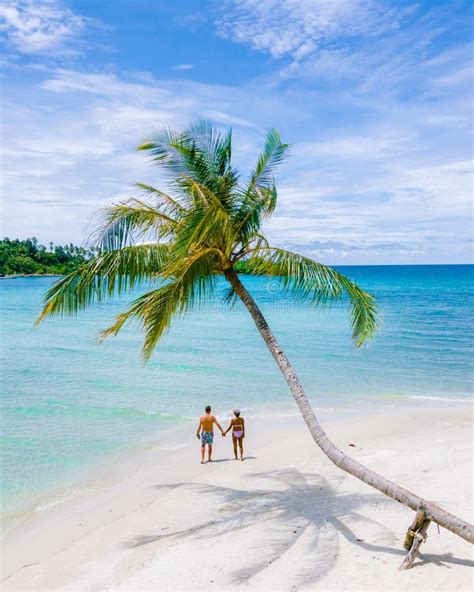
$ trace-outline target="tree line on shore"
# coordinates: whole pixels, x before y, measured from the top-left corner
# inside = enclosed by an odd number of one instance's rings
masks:
[[[79,265],[95,254],[95,249],[85,249],[72,244],[64,245],[56,245],[50,242],[48,247],[39,243],[35,236],[24,240],[6,238],[0,240],[0,275],[34,275],[51,274],[64,275],[77,269]]]
[[[83,263],[99,253],[99,249],[94,247],[87,249],[72,244],[56,245],[51,241],[47,247],[39,243],[36,236],[23,240],[6,237],[0,241],[0,276],[21,275],[65,275],[74,271]],[[252,273],[252,264],[246,261],[241,261],[236,266],[236,272],[241,273]]]

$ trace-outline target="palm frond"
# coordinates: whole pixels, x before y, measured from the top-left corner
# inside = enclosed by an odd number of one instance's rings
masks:
[[[277,191],[275,186],[268,188],[261,188],[246,191],[240,207],[233,217],[233,221],[239,241],[244,244],[247,244],[252,236],[259,231],[264,220],[272,214],[276,206],[277,198]]]
[[[233,226],[225,210],[219,205],[210,205],[203,209],[191,212],[183,221],[182,226],[176,234],[174,252],[179,256],[184,257],[188,254],[197,250],[211,247],[219,250],[226,261],[230,259],[233,247],[235,243]]]
[[[150,155],[151,159],[164,168],[174,178],[182,173],[187,173],[188,169],[184,155],[191,147],[191,140],[189,136],[186,132],[176,132],[168,128],[162,128],[153,134],[140,145],[136,149],[140,151],[145,151]]]
[[[280,277],[283,288],[291,292],[299,298],[308,299],[312,304],[324,307],[340,301],[344,298],[348,299],[350,307],[352,332],[352,337],[357,347],[361,346],[366,340],[373,337],[378,327],[379,321],[375,299],[361,289],[351,280],[334,269],[293,252],[282,249],[270,247],[260,247],[253,249],[246,261],[251,273],[257,275],[263,274]]]
[[[178,287],[176,282],[170,282],[155,290],[144,294],[134,301],[129,309],[116,317],[115,323],[100,334],[99,341],[103,341],[111,336],[115,336],[126,324],[134,321],[138,323],[145,332],[145,339],[142,352],[146,360],[149,358],[154,347],[160,338],[169,328],[172,318],[181,306]],[[154,343],[153,347],[150,345]]]
[[[172,211],[183,212],[187,211],[186,207],[185,207],[175,199],[167,194],[156,188],[153,186],[138,182],[134,185],[139,189],[151,196],[160,198],[160,201],[165,202],[169,207],[171,205]]]
[[[262,234],[260,232],[256,232],[248,236],[248,246],[252,248],[270,247],[269,246],[268,239]]]
[[[169,173],[174,183],[186,191],[186,184],[183,185],[183,177],[189,177],[201,185],[207,187],[217,195],[224,206],[232,203],[232,190],[236,187],[238,180],[238,174],[231,164],[231,132],[224,134],[219,133],[210,123],[204,120],[198,120],[185,132],[177,133],[167,129],[159,131],[137,149],[149,152],[152,159]]]
[[[224,175],[232,169],[231,162],[232,130],[230,129],[224,134],[218,132],[211,122],[201,119],[193,123],[188,130],[189,135],[193,138],[194,143],[205,156],[209,166],[212,168],[214,175],[219,176]]]
[[[268,132],[265,142],[263,151],[259,157],[255,169],[252,171],[249,184],[249,191],[258,188],[270,188],[274,186],[274,174],[275,170],[283,161],[290,146],[281,142],[280,136],[277,130],[272,130]]]
[[[196,254],[185,262],[179,270],[179,274],[168,279],[166,283],[158,289],[144,295],[135,300],[129,310],[119,315],[113,325],[101,333],[100,339],[103,340],[118,333],[126,323],[133,321],[138,322],[145,333],[145,338],[142,350],[142,354],[145,360],[149,359],[159,340],[168,329],[174,317],[187,311],[211,297],[214,289],[216,266],[216,254],[211,248]]]
[[[234,207],[233,192],[238,182],[238,173],[231,163],[231,151],[232,133],[230,129],[226,134],[219,133],[212,124],[205,120],[199,120],[192,125],[187,132],[192,140],[192,150],[186,155],[189,172],[188,176],[201,186],[205,187],[217,197],[223,207],[227,209]],[[188,183],[184,182],[184,190]],[[187,176],[182,174],[183,178]]]
[[[104,250],[115,250],[128,245],[137,240],[146,240],[152,238],[156,240],[170,238],[174,232],[179,222],[173,214],[161,211],[156,207],[135,198],[105,208],[98,213],[96,230],[91,237],[91,243]]]
[[[241,235],[244,242],[248,235],[259,230],[264,219],[272,214],[276,206],[277,200],[277,192],[273,175],[276,169],[283,161],[289,148],[289,144],[282,144],[278,130],[268,131],[263,151],[259,157],[255,169],[252,171],[248,185],[241,193],[241,204],[234,217],[234,221],[236,228],[236,233]]]
[[[76,270],[58,280],[48,291],[45,296],[43,309],[36,322],[37,326],[46,316],[55,315],[75,314],[80,310],[115,294],[121,294],[137,285],[155,278],[166,266],[169,261],[170,249],[169,244],[154,244],[150,245],[136,245],[102,253],[83,264]]]
[[[217,195],[207,186],[200,183],[191,177],[183,174],[180,180],[182,188],[192,197],[192,204],[195,209],[202,209],[210,205],[215,205],[222,208],[223,204]]]

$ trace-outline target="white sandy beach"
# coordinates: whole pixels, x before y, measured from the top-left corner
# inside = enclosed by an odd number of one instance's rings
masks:
[[[335,468],[317,449],[300,418],[248,419],[245,462],[232,460],[231,441],[216,435],[215,463],[199,465],[199,445],[195,438],[179,450],[167,450],[158,445],[129,457],[98,480],[61,502],[33,513],[7,535],[3,543],[2,584],[4,591],[90,591],[261,590],[376,591],[471,590],[473,583],[472,545],[446,531],[430,526],[429,537],[412,571],[397,572],[404,555],[402,540],[414,513]],[[342,448],[367,465],[465,519],[472,522],[472,415],[466,408],[428,410],[420,407],[369,416],[352,418],[326,424],[328,434]]]

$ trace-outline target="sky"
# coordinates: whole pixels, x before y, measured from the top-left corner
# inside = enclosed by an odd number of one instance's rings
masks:
[[[164,188],[166,183],[159,170],[135,148],[151,131],[165,126],[180,129],[201,116],[221,127],[233,127],[234,159],[245,175],[252,168],[268,129],[277,128],[284,141],[291,144],[290,156],[277,175],[278,206],[264,228],[273,245],[292,249],[329,264],[361,264],[463,263],[472,261],[472,220],[473,44],[471,3],[463,1],[325,0],[43,0],[0,0],[1,86],[1,234],[10,238],[35,236],[42,242],[85,244],[94,210],[136,194],[133,185],[137,181]]]

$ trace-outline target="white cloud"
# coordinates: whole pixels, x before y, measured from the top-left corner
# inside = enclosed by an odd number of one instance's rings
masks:
[[[401,115],[393,104],[378,117],[372,115],[370,124],[363,121],[356,125],[347,123],[339,129],[317,130],[324,136],[319,140],[296,142],[292,148],[292,159],[279,184],[279,206],[266,228],[273,242],[285,241],[286,246],[306,252],[327,262],[345,261],[350,263],[443,262],[471,261],[472,255],[472,164],[469,159],[469,136],[462,122],[469,121],[469,106],[461,101],[453,105],[450,101],[435,105],[428,104]],[[454,125],[450,117],[445,122],[442,114],[450,105],[462,127]],[[442,116],[433,122],[433,111]],[[347,134],[349,130],[359,129],[359,134]],[[339,110],[336,104],[329,107],[331,112]],[[313,245],[316,239],[319,243],[315,249]],[[318,109],[326,110],[320,103]]]
[[[178,26],[194,32],[201,28],[206,22],[206,16],[201,12],[195,12],[197,13],[192,13],[182,16],[174,18],[174,23]]]
[[[59,68],[50,71],[44,70],[49,76],[39,84],[40,88],[57,93],[71,94],[72,93],[84,93],[92,95],[99,95],[103,96],[129,98],[135,97],[141,100],[145,100],[152,98],[156,100],[163,98],[167,93],[155,84],[156,81],[151,77],[147,80],[136,82],[123,79],[114,74],[81,72]]]
[[[300,60],[314,52],[317,48],[334,39],[356,37],[361,35],[372,36],[397,27],[399,14],[386,6],[384,2],[372,0],[287,0],[283,2],[279,0],[233,0],[225,3],[226,12],[216,23],[218,34],[235,42],[248,45],[259,51],[266,52],[277,58],[288,55],[296,60]]]
[[[319,142],[298,143],[294,150],[297,156],[316,158],[327,157],[350,161],[356,159],[362,159],[366,161],[372,161],[394,156],[401,153],[406,153],[416,147],[416,130],[409,131],[400,129],[390,130],[380,132],[377,136],[371,135],[347,136]]]
[[[37,235],[41,241],[81,241],[86,221],[97,207],[133,193],[132,182],[141,181],[164,185],[159,169],[148,164],[134,149],[147,133],[164,125],[181,128],[201,114],[221,124],[234,126],[234,156],[245,177],[261,147],[265,129],[278,125],[284,140],[292,143],[291,158],[278,176],[279,204],[266,230],[274,244],[294,248],[328,262],[362,263],[431,262],[453,262],[470,260],[470,209],[469,140],[466,131],[471,106],[464,97],[449,95],[411,104],[390,100],[373,108],[371,99],[349,103],[347,94],[280,89],[278,93],[261,85],[228,86],[177,80],[158,80],[151,75],[121,75],[46,68],[31,70],[36,80],[10,89],[3,132],[10,142],[3,148],[5,232],[11,236]],[[449,71],[452,59],[443,62]]]
[[[35,0],[4,0],[0,5],[0,34],[10,46],[20,53],[31,54],[72,53],[73,51],[68,46],[69,42],[76,38],[91,20],[76,14],[59,0],[44,0],[40,2]]]
[[[234,115],[213,109],[207,109],[203,112],[203,116],[207,118],[224,124],[230,126],[234,125],[252,128],[263,131],[261,127],[257,125],[254,121]]]
[[[165,183],[159,169],[150,165],[134,148],[154,129],[166,126],[182,128],[199,115],[205,114],[216,122],[233,123],[237,138],[235,154],[241,163],[253,157],[257,151],[254,143],[260,132],[254,128],[252,122],[242,117],[248,102],[268,114],[268,107],[259,107],[260,98],[246,96],[246,91],[229,87],[199,84],[191,82],[159,81],[151,77],[140,83],[132,77],[121,77],[111,74],[88,73],[62,69],[47,70],[43,68],[33,71],[37,80],[35,84],[26,83],[17,94],[10,88],[8,101],[4,101],[3,108],[10,116],[4,119],[3,133],[9,138],[8,146],[3,146],[2,206],[3,232],[11,236],[35,235],[42,241],[54,240],[80,243],[83,239],[85,225],[93,212],[104,204],[134,194],[133,183],[137,181],[151,182],[159,186]],[[235,113],[234,101],[243,106]],[[239,140],[245,127],[245,142]]]
[[[180,71],[185,71],[190,70],[194,68],[194,65],[192,64],[177,64],[172,67],[173,70]]]
[[[224,15],[215,22],[217,35],[280,59],[273,73],[267,77],[266,84],[274,84],[300,79],[326,93],[331,89],[367,97],[372,95],[382,108],[387,97],[418,92],[420,97],[436,96],[455,92],[472,84],[472,42],[466,42],[472,36],[465,19],[457,19],[449,4],[432,7],[413,2],[399,5],[383,0],[270,0],[229,0],[223,4]],[[455,29],[459,35],[459,41],[445,40],[437,47],[438,40]]]

